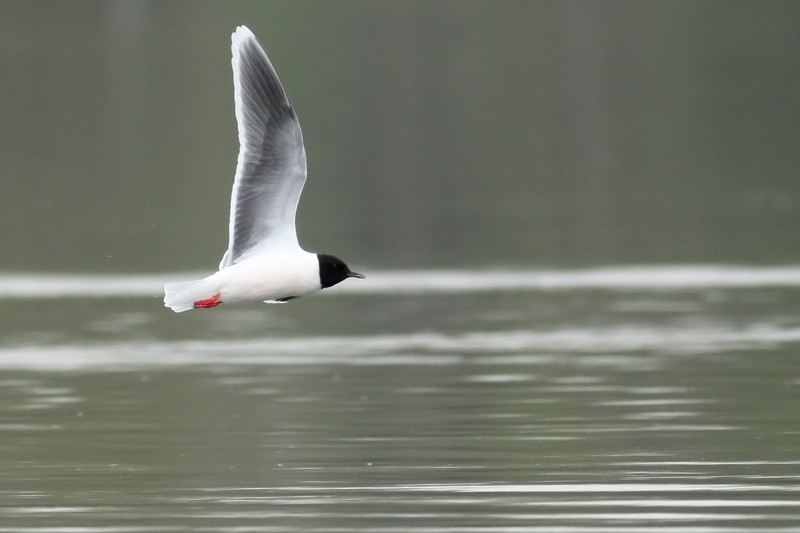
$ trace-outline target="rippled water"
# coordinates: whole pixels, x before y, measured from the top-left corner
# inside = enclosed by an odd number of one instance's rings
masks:
[[[177,315],[163,309],[157,295],[163,277],[0,276],[3,311],[0,371],[0,531],[686,531],[796,531],[800,526],[800,318],[800,268],[686,267],[522,272],[387,272],[282,306],[256,305]]]

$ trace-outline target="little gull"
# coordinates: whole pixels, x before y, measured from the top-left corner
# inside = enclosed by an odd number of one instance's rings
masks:
[[[299,245],[295,227],[295,213],[306,176],[306,159],[300,126],[272,63],[252,32],[246,26],[239,26],[232,35],[232,60],[235,110],[240,147],[232,192],[229,231],[229,244],[216,273],[197,281],[165,284],[164,304],[175,312],[245,301],[262,300],[268,303],[282,303],[337,284],[350,277],[365,278],[360,274],[351,271],[341,259],[331,255],[305,252]]]

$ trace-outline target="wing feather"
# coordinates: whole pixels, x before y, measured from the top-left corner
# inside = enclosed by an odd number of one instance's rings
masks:
[[[250,30],[241,25],[232,35],[232,60],[235,109],[240,147],[232,193],[229,232],[229,246],[219,266],[220,270],[239,261],[243,256],[272,249],[299,248],[295,227],[295,213],[306,177],[306,162],[301,129],[278,76],[268,57]]]

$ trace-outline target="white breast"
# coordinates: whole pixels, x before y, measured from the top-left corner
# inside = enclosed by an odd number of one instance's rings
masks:
[[[251,256],[210,276],[216,282],[223,302],[232,302],[252,300],[272,300],[311,293],[321,289],[318,260],[316,255],[300,250],[275,254],[266,254]]]

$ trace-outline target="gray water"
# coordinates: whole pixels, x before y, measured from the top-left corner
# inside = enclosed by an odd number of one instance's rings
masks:
[[[24,288],[1,302],[17,311],[3,326],[0,389],[0,531],[656,531],[796,531],[800,526],[800,368],[796,362],[800,345],[800,269],[684,267],[559,271],[377,272],[362,284],[346,282],[340,290],[279,306],[257,305],[193,312],[176,319],[158,306],[158,276],[26,278],[41,290],[26,290],[21,277],[0,277],[0,285]]]

